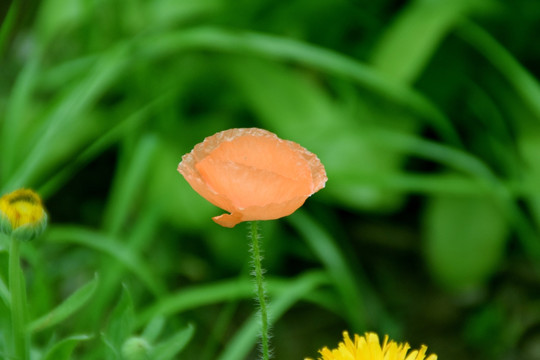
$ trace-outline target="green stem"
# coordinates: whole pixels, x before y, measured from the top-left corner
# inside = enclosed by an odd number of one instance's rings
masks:
[[[259,305],[259,313],[261,321],[261,332],[262,352],[263,360],[269,360],[269,324],[264,282],[262,264],[262,255],[259,246],[258,221],[251,221],[251,230],[249,234],[249,237],[251,241],[251,249],[250,247],[253,265],[253,275],[255,276],[256,284],[256,293]]]
[[[9,288],[11,296],[11,309],[13,358],[19,360],[25,360],[29,359],[29,346],[28,335],[26,329],[26,294],[24,286],[24,279],[20,265],[20,240],[12,238],[11,242],[9,258]]]

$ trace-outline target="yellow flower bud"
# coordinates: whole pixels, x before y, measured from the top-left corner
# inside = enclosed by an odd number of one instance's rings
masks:
[[[34,191],[27,189],[20,189],[4,195],[0,199],[0,231],[18,240],[31,240],[40,235],[47,225],[47,216],[40,197]]]

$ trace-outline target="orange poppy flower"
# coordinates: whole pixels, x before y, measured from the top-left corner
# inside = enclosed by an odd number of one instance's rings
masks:
[[[226,227],[232,227],[243,221],[276,219],[289,215],[299,208],[309,196],[324,187],[327,178],[325,170],[317,156],[294,142],[281,139],[271,132],[256,128],[241,128],[223,131],[207,138],[189,153],[183,156],[178,169],[194,190],[214,205],[231,213],[212,218],[217,223]]]

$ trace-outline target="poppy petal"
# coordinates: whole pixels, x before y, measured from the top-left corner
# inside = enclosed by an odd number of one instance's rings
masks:
[[[223,195],[232,201],[232,205],[237,209],[243,209],[252,206],[263,206],[272,203],[281,203],[300,196],[308,196],[311,192],[311,179],[301,179],[297,180],[285,177],[269,171],[227,161],[227,162],[216,160],[210,155],[195,166],[208,187],[217,193]]]
[[[243,221],[276,219],[290,214],[300,207],[310,195],[324,187],[327,178],[325,170],[317,156],[294,142],[279,139],[274,133],[261,129],[250,128],[226,130],[208,137],[188,154],[184,155],[178,169],[195,191],[212,203],[230,213],[213,218],[219,225],[231,227]]]
[[[213,217],[212,220],[216,222],[218,224],[225,227],[231,228],[238,224],[239,223],[247,220],[242,220],[242,219],[241,215],[237,214],[223,214],[219,216]]]

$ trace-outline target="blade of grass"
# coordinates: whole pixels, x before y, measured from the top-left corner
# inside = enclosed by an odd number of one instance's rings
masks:
[[[404,9],[400,11],[393,22],[386,29],[374,50],[371,62],[376,69],[403,83],[413,83],[419,76],[428,61],[445,36],[455,25],[459,20],[478,8],[485,1],[467,0],[441,1],[417,1],[409,1]]]
[[[284,286],[281,292],[273,297],[269,313],[270,317],[274,323],[281,317],[293,306],[303,298],[321,286],[329,284],[329,279],[325,273],[320,271],[316,272],[307,272],[297,277]],[[255,344],[258,336],[259,318],[255,314],[248,320],[244,324],[230,341],[224,351],[216,360],[232,360],[245,359],[249,352]]]
[[[125,64],[128,58],[126,45],[122,44],[103,54],[83,79],[71,88],[67,89],[61,97],[61,101],[57,102],[44,122],[33,147],[12,175],[4,185],[3,192],[29,184],[33,174],[40,167],[47,163],[48,147],[52,138],[62,132],[63,126],[66,122],[77,121],[78,116],[92,104],[118,76],[126,68]]]
[[[143,249],[145,249],[149,242],[152,241],[160,223],[160,211],[155,207],[151,207],[137,217],[129,235],[125,237],[125,241],[124,245],[127,250],[140,257]],[[103,273],[107,273],[107,277],[103,279],[100,288],[100,297],[92,303],[92,314],[102,314],[110,305],[111,300],[117,295],[118,288],[127,269],[121,263],[104,261],[101,268]],[[88,318],[88,322],[94,321],[95,315],[91,318]]]
[[[368,301],[369,298],[373,299],[374,293],[370,289],[365,276],[358,271],[354,273],[350,268],[345,257],[337,246],[335,240],[319,225],[314,222],[305,212],[299,210],[286,218],[303,238],[320,260],[327,270],[344,306],[344,313],[342,316],[347,319],[354,329],[361,331],[374,326],[378,324],[389,327],[393,327],[392,322],[380,306],[375,306],[376,302]],[[380,324],[384,321],[387,324]]]
[[[58,243],[78,244],[103,253],[108,255],[123,265],[139,278],[145,285],[155,296],[159,296],[165,292],[165,286],[159,278],[153,275],[152,271],[140,257],[128,248],[116,238],[97,232],[74,226],[51,226],[47,233],[48,241]]]
[[[10,37],[18,15],[19,13],[19,8],[21,1],[19,0],[13,0],[10,5],[7,13],[5,17],[0,19],[0,59],[4,58],[4,53],[7,47],[7,43]]]
[[[406,134],[390,130],[382,129],[368,129],[371,135],[366,138],[376,143],[382,144],[386,147],[399,149],[407,153],[420,156],[426,159],[431,159],[455,169],[462,170],[478,179],[482,179],[491,183],[497,183],[498,179],[484,162],[465,151],[447,146],[434,141],[424,139],[415,135]]]
[[[482,181],[455,173],[431,174],[397,173],[386,177],[380,177],[372,178],[362,181],[360,185],[377,186],[387,189],[397,189],[406,193],[433,194],[462,195],[470,195],[484,193],[491,193]],[[351,178],[351,186],[355,186],[355,182]]]
[[[50,312],[35,320],[29,325],[30,332],[38,332],[58,324],[63,321],[81,308],[90,300],[98,286],[98,276],[96,275],[94,279],[78,289],[59,305],[52,310]]]
[[[160,57],[180,51],[193,50],[206,50],[237,53],[261,56],[281,61],[294,61],[335,75],[342,76],[351,80],[411,111],[431,122],[431,124],[447,142],[456,145],[460,144],[459,136],[446,116],[431,102],[423,95],[410,88],[392,80],[366,65],[333,51],[291,39],[251,32],[235,32],[223,29],[211,27],[200,27],[192,29],[145,39],[140,45],[142,53],[150,57]]]
[[[540,260],[540,243],[537,242],[538,236],[534,228],[514,199],[510,190],[493,172],[488,166],[479,159],[466,152],[437,143],[417,137],[387,130],[377,130],[373,135],[372,140],[393,148],[398,147],[412,154],[420,156],[426,159],[430,159],[435,160],[454,169],[464,172],[468,174],[480,182],[495,197],[517,232],[519,240],[528,253],[533,259]]]
[[[106,329],[102,336],[104,338],[115,348],[120,351],[124,343],[131,335],[133,330],[134,310],[133,301],[130,292],[126,286],[122,286],[122,293],[120,294],[120,298],[114,307],[110,314],[108,324]]]
[[[42,360],[67,360],[71,359],[71,355],[76,346],[81,342],[90,340],[93,337],[89,335],[75,335],[64,339],[54,344],[47,352],[44,356]]]
[[[149,119],[149,114],[152,109],[170,95],[164,95],[144,106],[122,120],[110,128],[93,142],[72,161],[65,165],[61,170],[56,173],[39,188],[39,192],[43,198],[47,198],[54,193],[78,170],[121,139],[127,132],[132,131],[142,125],[145,121]]]
[[[139,328],[157,316],[167,316],[192,309],[217,303],[241,299],[251,299],[253,296],[253,284],[250,279],[244,277],[237,279],[226,280],[209,284],[199,285],[183,289],[160,299],[146,309],[139,312],[136,321],[136,327]],[[292,280],[276,279],[268,278],[268,291],[269,295],[279,293]],[[323,273],[317,272],[315,276],[323,277]]]
[[[235,313],[238,309],[239,303],[238,301],[231,301],[224,305],[224,307],[221,311],[216,320],[213,327],[204,344],[204,351],[200,355],[200,360],[212,360],[216,358],[220,344],[225,342],[228,327],[233,320]]]
[[[514,89],[521,97],[536,117],[540,122],[540,85],[536,79],[502,46],[486,31],[479,26],[469,21],[463,21],[457,30],[457,34],[479,52],[491,63],[496,67]]]
[[[164,326],[166,322],[165,317],[159,316],[152,319],[146,326],[143,331],[141,336],[145,339],[150,343],[155,343],[160,334],[163,330]]]
[[[17,158],[25,147],[19,144],[24,129],[28,126],[27,113],[31,102],[30,98],[36,86],[36,79],[40,70],[40,66],[41,58],[38,52],[24,66],[16,80],[7,103],[5,115],[2,122],[2,128],[0,146],[2,157],[2,161],[0,166],[3,184],[8,180],[7,178],[15,169]]]
[[[129,215],[134,203],[139,199],[137,195],[142,192],[144,184],[147,179],[148,170],[151,164],[157,144],[157,137],[152,135],[145,135],[139,141],[132,153],[127,154],[124,151],[125,160],[120,162],[125,162],[127,166],[119,166],[114,181],[109,199],[104,214],[104,228],[110,235],[115,236],[121,229]]]
[[[249,279],[233,279],[214,283],[195,286],[183,289],[160,299],[147,308],[138,312],[136,320],[136,328],[143,326],[152,319],[158,316],[167,316],[194,308],[216,303],[234,300],[240,298],[252,298],[253,286]]]
[[[161,360],[168,360],[172,359],[176,356],[185,348],[192,338],[195,332],[195,327],[190,324],[186,328],[179,331],[172,335],[167,339],[157,344],[152,350],[152,359]]]

